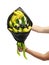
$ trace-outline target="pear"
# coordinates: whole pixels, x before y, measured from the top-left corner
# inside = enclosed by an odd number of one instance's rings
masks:
[[[18,28],[20,29],[17,31],[22,32],[22,28]]]
[[[11,31],[13,31],[13,29],[9,28],[7,28]]]
[[[16,32],[17,34],[18,30],[17,29],[13,27],[13,32]]]
[[[23,32],[29,32],[29,29],[25,28],[24,27]]]

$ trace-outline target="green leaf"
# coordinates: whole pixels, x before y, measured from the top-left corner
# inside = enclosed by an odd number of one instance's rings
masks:
[[[24,42],[17,42],[17,53],[20,57],[20,54],[18,48],[18,47],[22,48],[23,52],[23,55],[26,60],[27,58],[25,52],[26,48]]]
[[[17,54],[20,56],[19,50],[17,48]]]
[[[16,43],[17,45],[17,53],[20,57],[20,54],[18,48],[18,42]]]
[[[23,55],[26,60],[27,58],[25,52],[25,50],[23,50]]]
[[[22,43],[23,51],[23,55],[26,60],[27,58],[25,52],[26,48],[24,43]]]
[[[19,20],[17,19],[16,18],[16,23],[19,24]]]
[[[22,24],[25,25],[24,17],[22,17],[21,20],[22,20]]]

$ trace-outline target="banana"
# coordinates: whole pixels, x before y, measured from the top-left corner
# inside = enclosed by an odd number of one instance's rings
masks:
[[[29,29],[25,28],[24,27],[23,32],[29,32]]]
[[[9,28],[7,28],[11,31],[13,31],[13,29]]]
[[[32,27],[30,26],[28,26],[28,28],[30,31]]]
[[[18,11],[14,11],[14,15],[15,13],[18,18],[19,19],[25,15],[19,10]]]
[[[15,15],[13,15],[11,19],[12,22],[15,23],[17,16]]]
[[[19,27],[20,25],[16,23],[16,24],[13,25]]]
[[[9,21],[9,26],[12,27],[12,23],[13,22]]]
[[[18,32],[22,32],[22,28],[19,28]]]
[[[17,34],[18,30],[17,29],[13,27],[13,32],[16,32]]]

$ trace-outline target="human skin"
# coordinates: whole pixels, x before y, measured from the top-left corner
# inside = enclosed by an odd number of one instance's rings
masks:
[[[31,55],[39,59],[44,61],[49,60],[49,51],[44,54],[37,52],[33,50],[30,50],[30,49],[26,47],[25,53],[26,52]],[[22,52],[22,48],[19,47],[18,49],[21,53]]]
[[[42,27],[35,25],[32,26],[32,31],[34,31],[40,33],[49,33],[49,26],[45,27]]]
[[[44,61],[49,60],[49,51],[44,54],[31,50],[28,48],[26,48],[26,52],[39,59]]]
[[[39,59],[44,61],[49,60],[49,51],[44,54],[37,52],[33,50],[30,50],[30,49],[26,47],[26,50],[25,51],[35,57]],[[35,25],[32,26],[32,31],[34,31],[40,33],[49,33],[49,26],[45,27],[42,27]],[[19,51],[22,51],[21,47],[20,49],[19,47]]]

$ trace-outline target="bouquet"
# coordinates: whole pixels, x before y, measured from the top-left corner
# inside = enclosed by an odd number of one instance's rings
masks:
[[[14,38],[17,42],[16,44],[17,46],[17,51],[18,55],[20,55],[20,51],[23,51],[23,54],[26,59],[27,59],[26,55],[25,54],[26,47],[24,41],[25,43],[25,41],[31,30],[33,24],[29,17],[27,15],[22,9],[20,6],[19,8],[14,11],[8,18],[7,23],[7,27],[9,31],[10,31]]]

